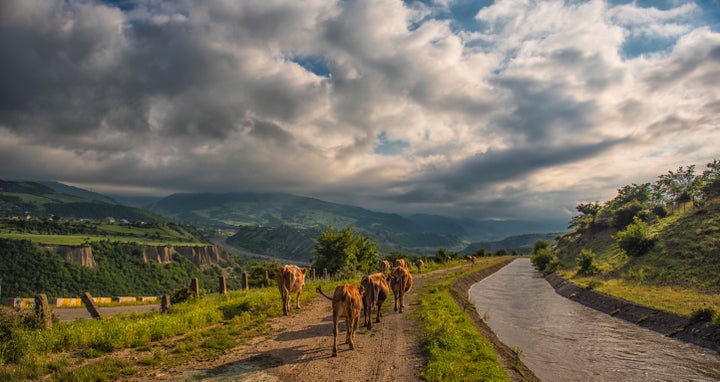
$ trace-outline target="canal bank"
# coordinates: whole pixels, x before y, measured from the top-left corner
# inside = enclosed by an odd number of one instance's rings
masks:
[[[652,308],[633,303],[589,289],[580,287],[568,280],[553,273],[545,278],[558,294],[562,296],[609,315],[616,317],[660,333],[664,335],[720,352],[720,326]]]
[[[480,333],[491,342],[493,348],[499,359],[501,364],[505,369],[511,381],[516,382],[522,381],[535,382],[541,381],[533,372],[533,371],[522,362],[518,353],[503,343],[498,337],[484,321],[468,298],[468,292],[472,285],[495,273],[514,260],[512,258],[494,265],[456,280],[451,285],[451,293],[456,303],[466,312],[473,323]]]

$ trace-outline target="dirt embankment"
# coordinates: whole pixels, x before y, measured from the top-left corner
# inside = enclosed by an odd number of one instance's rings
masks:
[[[625,320],[674,338],[705,347],[720,352],[720,326],[706,322],[698,321],[672,313],[636,304],[592,290],[580,287],[554,273],[545,278],[558,294],[599,311]]]

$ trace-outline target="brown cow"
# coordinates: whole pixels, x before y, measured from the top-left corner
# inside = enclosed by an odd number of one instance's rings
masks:
[[[385,273],[389,272],[390,271],[392,267],[391,263],[387,260],[382,260],[380,264],[379,263],[379,268],[380,272]]]
[[[305,280],[305,276],[308,270],[304,268],[300,268],[295,265],[284,265],[279,268],[276,275],[276,279],[283,303],[283,314],[287,315],[290,308],[291,293],[296,293],[296,308],[300,310],[300,304],[299,299]]]
[[[466,254],[465,259],[469,261],[473,264],[475,264],[476,260],[476,257],[472,255],[467,255]]]
[[[350,349],[355,349],[354,336],[359,324],[360,314],[362,307],[362,301],[363,287],[358,288],[354,283],[348,283],[336,287],[332,298],[328,296],[322,291],[319,285],[316,290],[323,296],[332,301],[333,319],[334,330],[333,331],[334,338],[332,355],[337,356],[338,319],[344,316],[347,330],[347,335],[345,343],[349,343]]]
[[[422,259],[417,259],[415,262],[415,264],[418,269],[418,273],[421,273],[422,271],[423,266],[424,268],[424,263]]]
[[[402,259],[396,259],[395,262],[395,266],[397,267],[401,267],[408,268],[408,264],[406,260]]]
[[[372,320],[371,318],[373,306],[377,308],[376,321],[374,322],[379,323],[382,315],[381,308],[389,293],[389,287],[386,279],[384,273],[376,273],[362,277],[361,283],[360,283],[364,290],[363,296],[364,325],[369,331],[372,327]]]
[[[391,273],[387,278],[395,298],[395,303],[394,310],[403,313],[404,307],[404,295],[411,290],[413,283],[413,278],[408,269],[403,267],[395,267]]]

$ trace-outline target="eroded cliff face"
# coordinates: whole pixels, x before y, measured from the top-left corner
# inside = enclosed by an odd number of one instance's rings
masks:
[[[200,268],[204,268],[220,261],[228,258],[228,256],[224,249],[220,247],[212,245],[213,246],[185,246],[173,247],[177,252],[191,261]]]
[[[154,261],[162,264],[166,264],[172,262],[172,256],[175,252],[174,248],[169,246],[163,246],[159,247],[153,246],[146,246],[143,252],[143,261],[146,263],[150,261]]]
[[[210,246],[172,246],[160,247],[146,246],[143,254],[145,262],[152,261],[157,261],[158,263],[165,264],[171,262],[175,254],[181,255],[194,263],[197,267],[202,268],[209,266],[229,257],[222,247],[212,245]]]
[[[146,263],[151,261],[166,264],[172,262],[174,255],[179,254],[193,262],[197,267],[202,268],[207,267],[220,261],[228,258],[227,252],[221,247],[213,245],[207,246],[146,246],[143,251],[143,261]],[[91,247],[51,246],[44,246],[45,249],[53,251],[60,255],[65,259],[87,267],[96,267],[97,263],[94,258]]]
[[[97,266],[96,262],[93,255],[92,248],[88,246],[75,247],[67,246],[43,246],[45,249],[56,252],[65,259],[87,267],[93,268]]]

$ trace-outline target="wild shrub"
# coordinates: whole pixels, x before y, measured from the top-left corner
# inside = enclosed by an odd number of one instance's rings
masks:
[[[596,254],[590,249],[586,249],[584,248],[576,258],[576,261],[578,268],[577,274],[581,275],[588,276],[596,274],[599,270],[595,263],[596,258]]]
[[[625,230],[620,232],[614,237],[617,244],[628,256],[635,257],[641,256],[648,252],[654,245],[655,241],[649,234],[647,224],[635,216],[633,223],[627,226]]]
[[[536,269],[541,272],[548,274],[554,272],[559,264],[559,261],[549,248],[543,247],[536,251],[531,255],[531,262]]]
[[[699,308],[692,313],[691,318],[696,321],[711,322],[717,313],[711,308]]]

